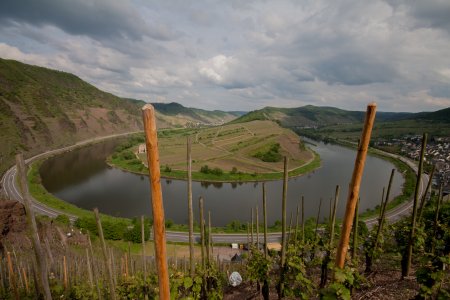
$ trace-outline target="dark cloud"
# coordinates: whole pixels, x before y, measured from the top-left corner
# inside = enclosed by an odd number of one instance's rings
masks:
[[[315,75],[320,79],[330,84],[361,85],[377,83],[391,82],[396,76],[396,70],[386,62],[377,60],[367,55],[363,55],[360,53],[340,53],[328,59],[319,62],[315,65],[316,69]]]
[[[392,0],[388,1],[393,7],[399,10],[405,9],[408,14],[413,17],[412,23],[414,27],[418,27],[433,28],[441,29],[450,33],[450,1],[446,0],[429,0],[425,1],[417,0]]]
[[[38,1],[32,0],[2,0],[0,3],[0,19],[4,24],[11,21],[22,22],[40,26],[47,25],[52,25],[61,29],[68,33],[78,35],[86,35],[98,39],[104,39],[116,37],[138,40],[145,36],[160,40],[171,40],[180,35],[167,26],[155,20],[144,20],[137,11],[128,1],[90,0],[42,0]]]

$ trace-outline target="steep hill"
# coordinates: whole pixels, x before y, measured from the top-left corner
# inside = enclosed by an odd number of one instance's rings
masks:
[[[140,130],[142,126],[141,108],[146,102],[139,100],[121,98],[102,91],[72,74],[26,64],[12,60],[0,59],[0,175],[4,172],[7,167],[13,163],[13,156],[18,151],[23,151],[27,155],[37,154],[51,148],[55,148],[89,138]],[[176,103],[169,104],[155,104],[157,110],[158,126],[162,128],[181,127],[202,124],[215,124],[229,121],[236,117],[235,114],[217,111],[212,112],[196,109],[186,108]]]

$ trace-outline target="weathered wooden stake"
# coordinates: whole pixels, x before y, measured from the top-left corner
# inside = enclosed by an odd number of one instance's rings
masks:
[[[143,271],[144,280],[144,284],[146,282],[147,272],[146,268],[146,264],[145,245],[145,233],[144,216],[141,216],[141,234],[142,252]]]
[[[251,244],[253,248],[254,242],[254,222],[253,207],[251,209]]]
[[[211,229],[211,213],[212,212],[208,211],[208,243],[209,247],[208,254],[208,263],[211,264],[211,260],[213,260],[212,256],[213,254],[212,234]]]
[[[352,255],[352,259],[356,264],[357,259],[358,239],[358,234],[359,210],[359,206],[360,198],[358,198],[355,209],[354,221],[353,228],[353,240]]]
[[[16,164],[18,172],[19,180],[19,186],[22,192],[23,202],[25,208],[27,219],[27,225],[31,233],[33,247],[36,259],[39,276],[43,294],[45,300],[52,299],[48,282],[48,272],[46,258],[43,252],[40,241],[33,209],[32,208],[32,204],[31,197],[29,193],[27,178],[27,172],[24,160],[22,154],[16,154]]]
[[[26,292],[26,294],[29,294],[29,286],[27,274],[25,268],[22,268],[23,276],[25,284]]]
[[[88,242],[90,255],[92,258],[92,263],[93,277],[97,278],[98,271],[96,267],[95,266],[94,260],[94,256],[92,244],[90,236],[90,235],[89,231],[87,235],[88,239]],[[100,289],[99,284],[94,285],[96,286],[97,293],[99,300],[101,300],[102,299],[102,295]]]
[[[201,263],[203,270],[205,267],[205,222],[203,212],[204,211],[203,204],[203,199],[201,196],[199,199],[199,213],[200,221],[201,241]]]
[[[417,204],[418,206],[419,191],[421,183],[422,174],[424,157],[426,149],[427,139],[427,135],[425,132],[423,135],[421,149],[417,178],[415,189],[413,207],[412,215],[411,220],[411,227],[409,237],[408,246],[406,252],[406,265],[402,272],[402,277],[409,276],[411,268],[413,249],[415,234],[416,226]]]
[[[372,252],[376,251],[379,241],[383,227],[384,219],[385,217],[386,207],[389,200],[391,188],[395,172],[395,169],[392,169],[389,181],[388,188],[386,193],[386,197],[382,205],[381,210],[381,215],[379,221],[378,227],[375,239],[374,246],[372,250]],[[372,256],[373,258],[373,253]]]
[[[64,254],[63,259],[63,269],[64,271],[63,276],[64,274],[63,279],[64,288],[67,292],[68,286],[68,281],[67,266],[66,257]]]
[[[318,234],[318,229],[320,217],[322,202],[322,198],[320,198],[318,211],[316,221],[315,231],[314,242],[318,241],[317,240]]]
[[[304,196],[302,196],[302,209],[301,207],[302,214],[301,218],[302,226],[302,245],[304,245],[305,241],[305,226],[304,209]]]
[[[330,236],[330,240],[329,244],[330,250],[330,252],[334,244],[334,232],[335,228],[336,216],[337,209],[339,197],[340,186],[338,185],[337,184],[335,192],[335,196],[332,213],[331,221]]]
[[[15,297],[16,300],[18,300],[20,299],[18,290],[16,282],[15,273],[13,269],[13,266],[10,253],[8,250],[7,255],[8,267],[9,271],[10,285],[12,286]]]
[[[336,264],[340,269],[344,268],[345,260],[348,248],[350,233],[354,216],[356,204],[359,194],[360,185],[364,168],[366,157],[376,112],[376,103],[370,103],[367,108],[364,126],[358,147],[358,149],[348,195],[346,209],[343,221],[339,245],[337,249]]]
[[[256,219],[256,240],[257,248],[259,251],[259,242],[260,244],[259,237],[259,219],[258,204],[255,209]]]
[[[169,277],[166,253],[166,247],[165,228],[164,213],[160,177],[160,170],[157,135],[156,120],[154,107],[150,104],[146,104],[142,109],[143,111],[144,129],[146,137],[147,158],[148,160],[152,199],[153,220],[156,263],[158,272],[159,286],[159,294],[161,300],[166,300],[170,299]]]
[[[385,187],[383,187],[381,201],[379,208],[379,216],[378,220],[381,219],[382,213],[383,213],[382,209],[383,211],[383,206],[385,195]]]
[[[89,251],[88,248],[85,248],[86,256],[87,265],[88,273],[89,284],[91,288],[92,290],[93,288],[93,280],[92,269],[89,255]]]
[[[292,228],[293,216],[293,212],[291,212],[290,215],[289,223],[288,232],[287,243],[289,246],[290,239],[291,241],[292,233]]]
[[[435,169],[435,165],[433,165],[432,167],[431,174],[430,172],[428,183],[425,191],[422,196],[418,212],[418,216],[417,221],[419,223],[421,222],[422,214],[425,202],[426,202],[426,198],[428,194],[431,187],[432,181],[434,174]]]
[[[439,193],[436,205],[435,213],[435,217],[433,227],[432,245],[431,252],[433,255],[435,252],[436,241],[436,237],[439,219],[439,215],[440,207],[442,202],[443,194],[443,184],[441,183],[439,191]]]
[[[263,196],[263,213],[264,231],[264,253],[266,259],[268,255],[267,242],[267,216],[266,199],[266,195],[265,182],[263,182],[262,186],[263,192],[262,190]]]
[[[297,243],[297,239],[299,223],[299,204],[297,204],[296,211],[296,217],[295,228],[294,245],[298,244]]]
[[[287,196],[288,176],[288,160],[286,156],[284,158],[283,187],[282,194],[282,243],[281,252],[280,281],[280,285],[279,298],[282,298],[284,295],[284,277],[286,258],[286,201]]]
[[[193,213],[192,194],[192,166],[191,145],[191,141],[190,137],[187,137],[187,165],[188,187],[187,191],[188,195],[188,215],[189,237],[189,267],[190,275],[192,279],[195,274],[194,249],[194,225],[193,227],[194,221]]]
[[[115,289],[112,271],[111,264],[110,256],[108,255],[105,241],[101,222],[99,215],[98,209],[94,207],[94,212],[97,225],[98,233],[100,238],[103,256],[107,272],[108,277],[108,281],[110,293],[110,298],[114,300],[116,299]]]

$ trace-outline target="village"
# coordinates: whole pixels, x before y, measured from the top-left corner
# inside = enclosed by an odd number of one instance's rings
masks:
[[[444,196],[450,194],[450,137],[432,137],[428,139],[425,157],[425,161],[427,164],[435,166],[435,171],[433,179],[433,187],[438,188],[442,183],[443,187],[443,192]],[[381,139],[377,140],[374,144],[376,147],[394,149],[397,153],[416,161],[418,161],[420,156],[420,151],[422,139],[422,135],[406,135],[400,138],[394,138],[389,140]]]

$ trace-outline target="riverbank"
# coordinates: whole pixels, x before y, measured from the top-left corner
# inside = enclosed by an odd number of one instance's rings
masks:
[[[53,206],[55,209],[60,210],[62,204],[64,207],[64,214],[77,214],[81,211],[85,211],[86,215],[83,216],[92,216],[92,212],[88,210],[84,210],[66,202],[59,199],[55,197],[51,194],[41,185],[40,194],[54,199],[47,199],[46,203],[50,206]],[[242,226],[238,226],[234,221],[230,220],[230,226],[220,227],[213,229],[214,234],[220,232],[225,233],[240,232],[245,234],[246,230],[246,226],[243,224],[239,224]],[[171,231],[187,231],[187,227],[184,225],[177,225],[172,222],[168,219],[167,229]],[[272,233],[281,230],[275,226],[271,229]],[[38,168],[37,166],[35,176],[39,175]],[[40,178],[33,182],[40,184]],[[71,209],[75,208],[77,211]],[[41,197],[40,195],[35,198]],[[33,194],[37,194],[34,191]],[[110,218],[115,218],[114,216]]]
[[[404,181],[402,189],[402,193],[387,203],[386,210],[388,212],[393,209],[409,201],[413,196],[414,191],[416,182],[416,174],[412,167],[402,160],[400,156],[377,149],[373,148],[369,148],[368,153],[370,155],[381,158],[390,162],[396,167],[397,171],[403,175]],[[359,216],[362,220],[367,220],[379,216],[380,210],[380,205],[376,205],[373,209],[369,209],[364,212],[360,213]],[[353,150],[357,149],[357,144],[355,143],[344,140],[328,139],[327,143],[335,144],[341,146],[349,148]]]

